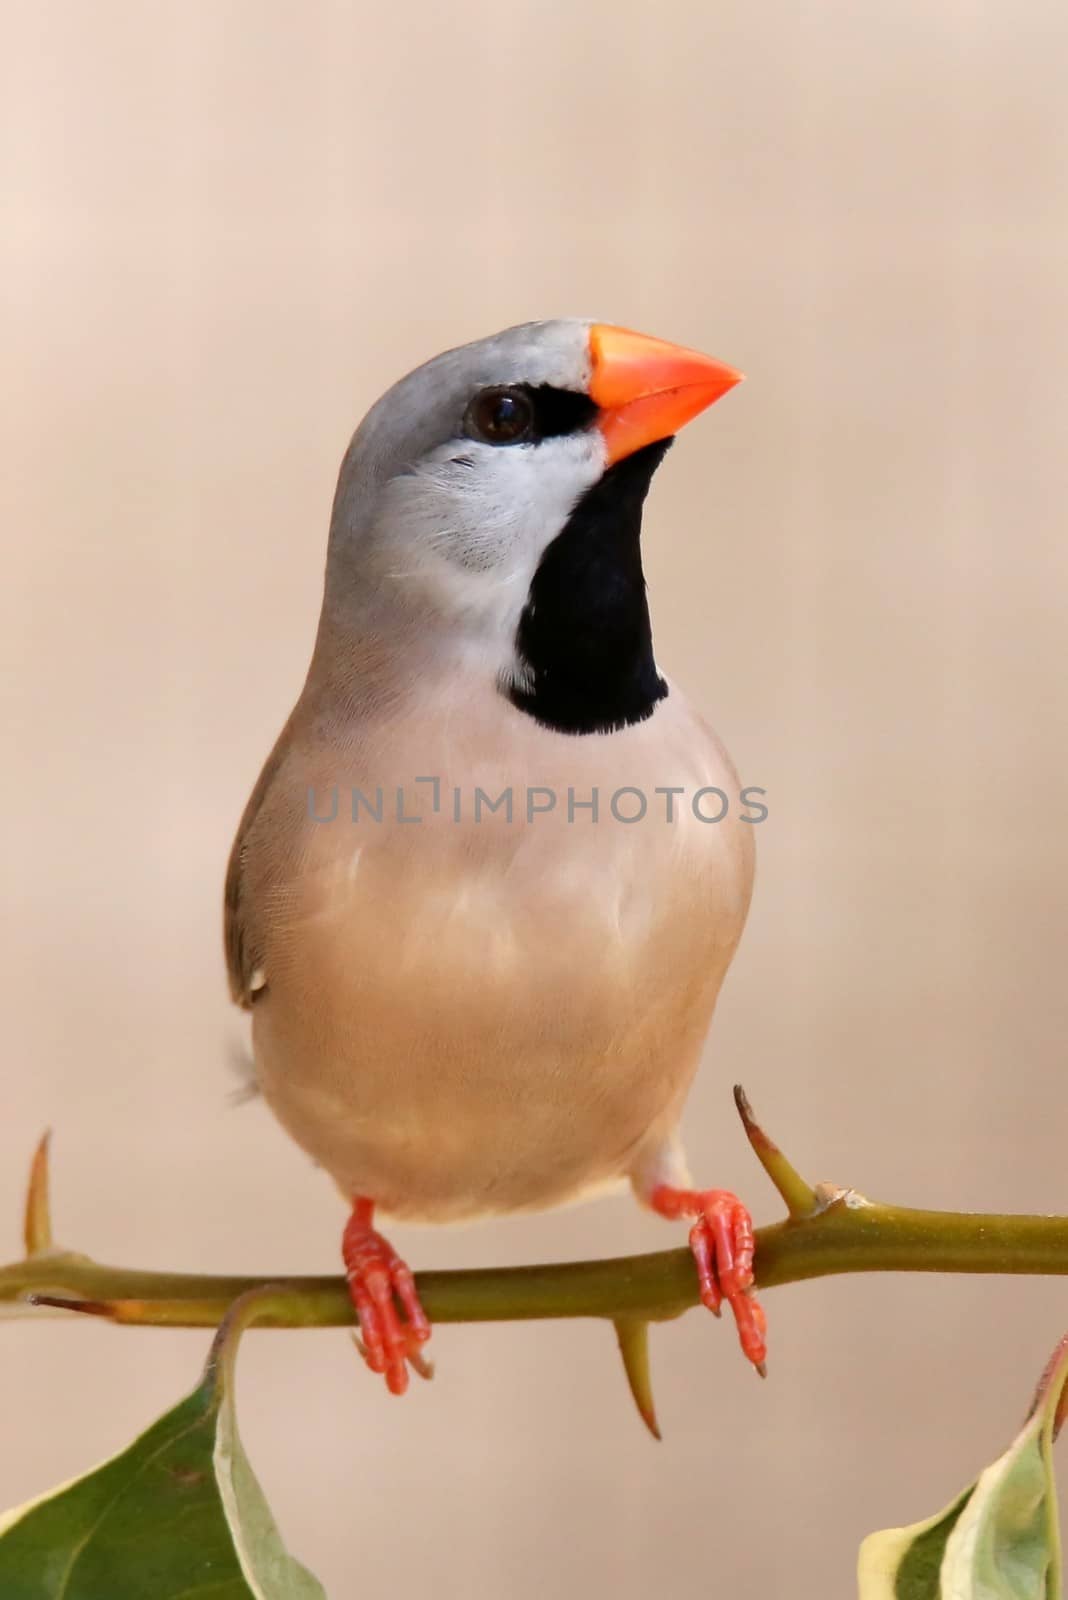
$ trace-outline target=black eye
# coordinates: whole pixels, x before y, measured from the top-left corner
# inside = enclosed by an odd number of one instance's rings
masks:
[[[523,441],[532,436],[534,424],[534,406],[528,394],[523,389],[512,387],[491,387],[479,392],[470,403],[465,416],[465,429],[469,436],[492,445],[507,445]]]

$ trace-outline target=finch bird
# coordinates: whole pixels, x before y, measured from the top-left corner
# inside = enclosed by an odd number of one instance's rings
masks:
[[[736,802],[738,780],[723,745],[654,660],[640,540],[643,500],[674,433],[737,383],[742,374],[694,351],[610,325],[571,319],[529,323],[439,355],[402,379],[371,407],[345,453],[332,508],[321,619],[305,684],[249,798],[232,851],[225,889],[225,943],[233,998],[250,1012],[256,1079],[288,1133],[332,1176],[351,1210],[341,1248],[366,1363],[401,1394],[431,1332],[411,1272],[375,1225],[379,1217],[443,1222],[556,1205],[626,1180],[641,1202],[669,1219],[693,1218],[690,1241],[705,1305],[731,1304],[745,1355],[762,1367],[765,1317],[754,1295],[752,1221],[732,1193],[693,1187],[680,1143],[679,1121],[722,982],[744,927],[753,878],[753,821]]]

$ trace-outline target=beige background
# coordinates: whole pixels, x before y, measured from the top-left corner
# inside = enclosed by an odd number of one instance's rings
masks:
[[[592,314],[704,347],[748,371],[746,386],[683,438],[654,488],[646,546],[660,659],[713,715],[745,777],[770,791],[754,910],[688,1118],[692,1162],[704,1181],[739,1187],[763,1221],[779,1210],[733,1119],[728,1085],[741,1077],[769,1126],[808,1173],[916,1205],[1065,1210],[1068,701],[1064,660],[1068,390],[1068,16],[1059,2],[752,5],[745,0],[356,4],[70,2],[3,5],[2,529],[4,1016],[0,1207],[12,1255],[24,1169],[39,1129],[53,1123],[61,1237],[107,1259],[180,1268],[333,1270],[341,1214],[333,1191],[258,1107],[228,1109],[227,1043],[241,1034],[223,996],[218,907],[225,858],[244,795],[299,683],[312,637],[333,476],[351,428],[386,383],[439,348],[535,315]],[[460,1596],[848,1596],[861,1534],[933,1511],[1005,1440],[1068,1313],[1068,1288],[1053,1282],[852,1278],[774,1292],[770,1382],[750,1378],[725,1327],[695,1313],[654,1337],[664,1445],[652,1445],[629,1410],[609,1331],[596,1324],[440,1329],[437,1381],[395,1404],[364,1373],[340,1333],[252,1337],[242,1361],[244,1433],[288,1540],[340,1600],[361,1594]],[[19,1323],[3,1330],[1,1504],[33,1494],[115,1448],[193,1382],[204,1335]],[[620,1197],[566,1213],[452,1233],[398,1231],[416,1265],[509,1262],[664,1247],[678,1235]]]

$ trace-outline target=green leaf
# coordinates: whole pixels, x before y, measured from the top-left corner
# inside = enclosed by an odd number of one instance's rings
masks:
[[[123,1451],[87,1475],[0,1517],[0,1595],[5,1600],[181,1600],[325,1600],[325,1592],[315,1578],[286,1553],[238,1437],[233,1398],[233,1364],[240,1332],[270,1301],[270,1293],[255,1292],[238,1301],[217,1334],[203,1377],[196,1389]]]
[[[861,1545],[858,1564],[858,1600],[1061,1600],[1061,1566],[1052,1445],[1061,1421],[1068,1373],[1068,1336],[1050,1359],[1028,1418],[1010,1448],[943,1512],[911,1527],[884,1530],[868,1536]]]

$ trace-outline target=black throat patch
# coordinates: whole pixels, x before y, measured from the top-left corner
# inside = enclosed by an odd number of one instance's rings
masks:
[[[514,705],[547,726],[567,734],[606,732],[646,719],[669,691],[655,664],[640,545],[642,510],[653,474],[673,440],[669,438],[645,447],[612,466],[578,502],[560,535],[546,548],[533,579],[516,637],[517,654],[528,670],[526,686],[508,684],[506,691]]]

